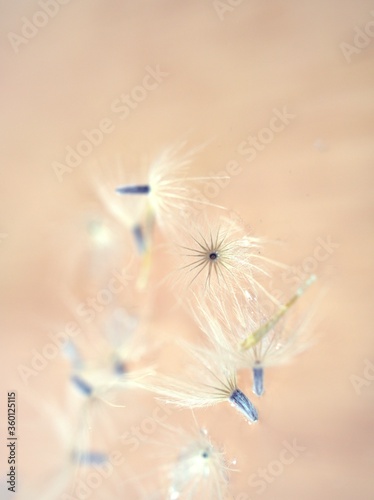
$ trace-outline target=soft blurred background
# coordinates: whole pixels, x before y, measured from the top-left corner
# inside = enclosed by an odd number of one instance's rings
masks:
[[[1,178],[0,189],[1,419],[1,477],[6,474],[5,416],[7,391],[18,391],[18,463],[19,499],[64,498],[58,493],[44,493],[53,471],[64,471],[62,428],[56,414],[68,421],[78,402],[67,409],[66,395],[69,365],[59,356],[25,383],[18,367],[30,366],[34,350],[41,351],[52,330],[58,331],[73,318],[69,306],[72,296],[86,297],[83,280],[86,257],[81,229],[91,220],[110,218],[95,195],[95,184],[102,174],[97,165],[121,165],[132,180],[161,149],[186,138],[191,147],[205,143],[192,168],[200,176],[235,172],[213,200],[239,214],[253,233],[278,242],[273,254],[294,268],[282,281],[288,291],[313,271],[320,277],[316,286],[325,293],[317,313],[318,325],[314,347],[290,365],[269,372],[267,393],[259,404],[262,421],[252,429],[228,408],[219,406],[203,413],[200,420],[236,462],[229,491],[236,500],[263,498],[267,500],[331,498],[368,500],[374,497],[373,469],[374,463],[373,217],[374,89],[374,1],[241,0],[149,0],[44,2],[36,1],[1,2]],[[99,435],[109,431],[108,447],[122,452],[126,463],[89,498],[151,498],[147,484],[153,482],[153,472],[145,462],[153,452],[145,442],[133,453],[118,437],[155,408],[152,397],[134,394],[123,409],[112,410],[114,421],[100,421]],[[171,313],[168,294],[155,293],[136,297],[147,309],[146,327],[155,345],[167,332],[191,335],[192,323]],[[249,477],[278,459],[285,443],[295,440],[304,449],[295,460],[267,482],[263,493],[247,483]],[[75,148],[87,131],[106,126],[104,138],[80,164],[58,178],[55,162],[64,164],[68,146]],[[127,261],[117,222],[112,222],[119,247],[102,258],[123,266]],[[270,135],[264,131],[280,113],[284,117],[284,127]],[[176,365],[175,352],[162,347],[161,363]],[[161,249],[156,272],[161,280],[168,263]],[[169,423],[182,422],[185,415],[173,412]],[[257,149],[249,150],[248,136],[257,138]],[[146,74],[156,75],[144,92]],[[129,490],[128,477],[142,484]],[[128,94],[134,96],[130,104],[122,104]]]

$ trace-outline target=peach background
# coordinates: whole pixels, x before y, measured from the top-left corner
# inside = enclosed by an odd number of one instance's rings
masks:
[[[20,33],[23,15],[30,18],[39,8],[37,2],[1,2],[1,135],[0,232],[9,235],[0,243],[1,360],[1,408],[3,413],[6,391],[16,388],[19,394],[19,420],[24,433],[19,458],[20,477],[27,484],[38,484],[47,473],[50,456],[58,456],[49,419],[36,415],[29,400],[57,402],[68,370],[64,362],[54,362],[25,388],[16,367],[29,361],[31,350],[45,345],[48,327],[63,324],[71,318],[64,302],[64,275],[79,244],[79,233],[64,229],[96,205],[88,189],[95,160],[111,162],[120,155],[129,171],[137,172],[142,156],[151,157],[164,147],[186,136],[192,146],[210,141],[195,163],[196,173],[220,172],[231,159],[239,162],[243,170],[220,195],[219,202],[240,213],[256,234],[284,242],[274,255],[297,267],[314,252],[317,238],[329,237],[339,246],[327,261],[318,264],[319,287],[328,291],[318,313],[318,340],[314,347],[291,365],[268,373],[269,392],[258,405],[263,419],[257,428],[250,428],[227,408],[217,407],[202,414],[214,437],[225,445],[230,457],[236,457],[242,473],[232,475],[232,493],[247,492],[250,498],[277,499],[373,499],[374,435],[373,431],[374,381],[356,395],[350,377],[363,374],[366,358],[374,363],[373,320],[373,216],[374,90],[373,41],[348,63],[339,48],[342,42],[352,43],[355,26],[364,27],[373,17],[373,1],[306,1],[276,0],[266,3],[246,0],[219,19],[212,0],[110,1],[72,1],[15,54],[7,37],[9,32]],[[82,129],[93,129],[103,118],[111,118],[116,128],[84,163],[58,183],[50,164],[64,159],[64,147],[80,142]],[[307,450],[259,496],[246,485],[246,477],[278,457],[283,441],[296,438]],[[169,75],[123,122],[111,111],[111,102],[141,82],[147,66],[159,66]],[[250,164],[237,151],[239,143],[269,124],[273,109],[285,107],[296,117]],[[156,331],[179,329],[179,318],[164,317],[169,306],[167,295],[158,297],[153,320]],[[129,461],[141,475],[139,464],[151,452],[144,448]],[[145,397],[143,417],[152,406],[152,401]],[[167,365],[168,350],[161,357]],[[31,490],[21,498],[33,498]]]

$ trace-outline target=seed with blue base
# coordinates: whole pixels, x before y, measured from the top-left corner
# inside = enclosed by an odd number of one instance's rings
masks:
[[[73,451],[72,456],[73,461],[82,465],[102,465],[108,462],[108,457],[106,454],[98,452],[86,452],[80,453],[82,452]]]
[[[122,186],[118,187],[115,191],[119,194],[149,194],[150,192],[150,186],[148,185],[129,185],[127,186]]]
[[[71,380],[76,387],[85,395],[87,396],[91,396],[93,392],[93,387],[80,377],[77,375],[72,375]]]
[[[116,360],[114,364],[114,372],[118,375],[123,375],[127,372],[126,368],[126,364],[122,361],[120,360]]]
[[[262,366],[261,365],[257,365],[253,367],[253,392],[258,396],[262,396],[264,392],[264,384],[263,386],[264,378],[264,371]]]
[[[146,244],[143,230],[142,226],[139,224],[133,227],[133,233],[138,251],[141,255],[145,253],[146,249]]]
[[[232,405],[246,417],[248,421],[252,423],[258,421],[258,414],[256,409],[254,406],[244,393],[237,388],[231,395],[229,399]]]

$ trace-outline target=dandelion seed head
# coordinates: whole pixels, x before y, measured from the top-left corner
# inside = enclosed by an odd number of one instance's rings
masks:
[[[251,289],[255,287],[262,289],[263,293],[267,293],[260,283],[260,277],[266,275],[265,267],[262,261],[264,257],[258,253],[261,243],[259,239],[247,235],[244,229],[235,222],[225,217],[218,217],[214,221],[205,216],[201,216],[199,220],[193,220],[193,224],[176,240],[180,260],[179,271],[180,281],[184,281],[188,287],[195,291],[200,289],[217,294],[226,291],[237,293],[239,289]]]
[[[206,430],[196,428],[189,432],[179,428],[167,427],[164,440],[170,442],[172,450],[168,455],[168,463],[162,470],[166,482],[167,498],[171,499],[188,498],[202,498],[214,500],[223,498],[228,486],[229,467],[223,450],[217,447],[211,440]]]

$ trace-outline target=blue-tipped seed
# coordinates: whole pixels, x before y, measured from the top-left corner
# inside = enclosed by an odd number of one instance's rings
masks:
[[[99,466],[104,464],[108,462],[108,457],[106,454],[98,452],[84,452],[84,453],[73,451],[72,455],[73,461],[80,464],[81,465],[99,465]]]
[[[145,253],[146,249],[146,245],[142,227],[139,224],[133,227],[133,233],[138,251],[141,255]]]
[[[150,186],[148,185],[130,185],[128,186],[122,186],[118,187],[115,191],[119,194],[149,194],[150,190]]]
[[[235,389],[231,395],[229,399],[230,403],[248,419],[252,423],[258,421],[258,414],[256,409],[254,406],[244,393],[238,389]]]
[[[120,360],[116,360],[114,364],[114,372],[118,375],[123,375],[127,372],[126,368],[126,364],[122,361]]]
[[[76,387],[85,395],[87,396],[91,396],[93,392],[93,389],[91,385],[87,383],[87,382],[77,375],[72,375],[71,380]]]
[[[262,366],[258,365],[253,367],[253,390],[254,394],[258,396],[262,396],[264,392],[264,384],[263,386],[264,378],[264,371]]]

